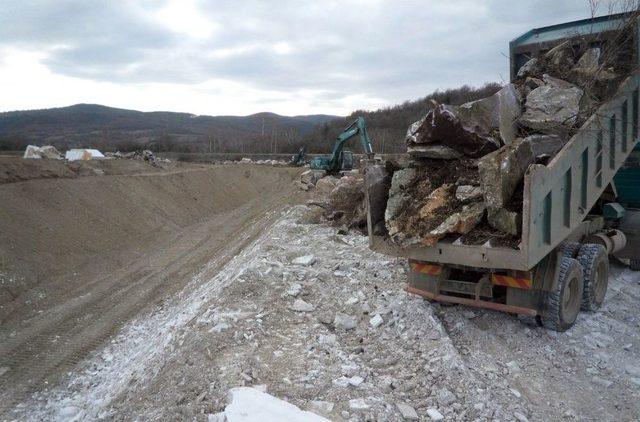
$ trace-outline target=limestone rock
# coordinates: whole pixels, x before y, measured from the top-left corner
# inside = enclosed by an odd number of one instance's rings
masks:
[[[522,218],[520,213],[509,211],[503,208],[489,208],[487,218],[489,225],[502,232],[516,236],[520,234],[522,226]]]
[[[490,134],[490,118],[488,119],[484,112],[477,116],[473,115],[478,106],[471,110],[467,109],[461,112],[461,108],[442,104],[436,107],[428,112],[421,124],[413,133],[408,134],[406,139],[410,152],[416,145],[429,144],[435,144],[444,145],[471,157],[479,157],[498,148],[499,144]],[[470,121],[470,116],[475,119]]]
[[[462,185],[457,187],[455,195],[457,200],[464,203],[472,202],[478,200],[482,199],[483,195],[483,189],[479,186],[466,185]]]
[[[397,403],[396,405],[402,416],[404,420],[419,420],[419,417],[415,409],[411,406],[407,404],[403,403]]]
[[[307,170],[300,175],[300,182],[308,185],[315,186],[318,181],[326,175],[326,171],[322,170]]]
[[[554,84],[548,84],[533,90],[527,95],[525,111],[519,120],[520,124],[528,128],[548,134],[565,134],[569,128],[575,124],[580,110],[580,102],[583,96],[583,91],[579,88],[575,86],[564,88],[559,87]]]
[[[538,75],[540,72],[541,66],[538,58],[533,58],[528,61],[518,70],[517,77],[522,78],[531,75]]]
[[[355,317],[347,314],[341,313],[336,313],[333,323],[334,327],[339,330],[343,330],[345,331],[350,330],[355,328],[357,324],[357,321]]]
[[[293,259],[292,263],[295,265],[309,266],[313,265],[316,261],[316,258],[312,255],[304,255]]]
[[[469,233],[474,227],[478,225],[484,216],[486,209],[485,203],[477,203],[472,205],[464,206],[460,212],[455,213],[450,216],[435,229],[430,232],[429,235],[424,238],[421,243],[426,246],[433,246],[439,240],[448,234],[458,233],[463,234]]]
[[[311,312],[315,309],[313,305],[308,303],[301,299],[296,299],[289,309],[291,309],[297,312]]]
[[[555,156],[558,151],[566,144],[566,139],[557,135],[534,134],[524,138],[524,141],[530,143],[533,154],[536,157],[543,155]]]
[[[449,147],[445,145],[435,144],[431,144],[427,145],[412,145],[407,148],[407,152],[411,155],[415,157],[439,159],[446,160],[458,159],[462,157],[462,153],[459,152],[454,149]]]
[[[507,204],[524,175],[529,165],[534,162],[535,158],[530,143],[518,139],[511,144],[503,147],[499,150],[484,157],[478,162],[478,166],[481,183],[483,189],[485,201],[488,208],[502,208]]]
[[[385,224],[390,235],[397,233],[397,228],[394,223],[394,221],[401,213],[410,199],[412,198],[407,194],[406,190],[409,185],[414,182],[417,176],[416,170],[412,168],[405,168],[397,171],[393,173],[389,195],[385,212]]]
[[[587,69],[593,71],[597,71],[599,64],[601,53],[600,48],[591,48],[586,51],[580,58],[576,64],[575,68],[583,69]]]
[[[574,66],[574,54],[572,46],[571,41],[566,41],[558,45],[547,52],[544,56],[545,60],[548,61],[549,65],[560,71],[564,70],[569,69]]]

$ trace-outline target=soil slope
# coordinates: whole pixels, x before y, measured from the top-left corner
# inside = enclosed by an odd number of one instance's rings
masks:
[[[32,391],[53,382],[132,318],[148,306],[157,305],[182,288],[208,262],[211,272],[232,257],[257,235],[278,209],[297,200],[292,183],[301,170],[249,165],[212,166],[180,166],[167,170],[123,162],[120,166],[134,166],[128,174],[110,175],[66,178],[40,178],[40,173],[18,170],[33,180],[0,184],[0,347],[0,388],[0,414]],[[113,169],[112,174],[127,173],[127,168]]]

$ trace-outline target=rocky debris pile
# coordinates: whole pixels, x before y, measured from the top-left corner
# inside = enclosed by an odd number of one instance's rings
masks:
[[[134,151],[126,153],[118,151],[113,153],[109,152],[105,153],[106,158],[119,159],[130,159],[149,162],[152,166],[156,166],[162,163],[169,163],[172,161],[169,159],[161,158],[155,155],[154,151],[148,150]]]
[[[243,164],[251,164],[264,165],[279,166],[283,166],[287,165],[287,162],[273,159],[257,160],[253,160],[248,157],[244,157],[236,163]],[[223,162],[223,164],[232,164],[236,162],[228,160]]]
[[[28,159],[62,159],[63,155],[53,146],[44,146],[40,147],[32,145],[28,145],[24,153],[23,158]]]
[[[354,228],[365,229],[367,224],[364,186],[364,177],[357,169],[345,173],[340,176],[329,175],[323,170],[307,170],[301,174],[300,179],[294,183],[301,189],[307,191],[312,191],[313,197],[308,203],[321,209],[323,218],[334,225],[341,227],[341,232]]]
[[[621,79],[596,48],[587,49],[576,59],[571,43],[564,43],[525,64],[519,71],[517,79],[490,97],[457,106],[437,104],[421,119],[410,126],[406,134],[407,151],[412,161],[393,172],[385,214],[385,227],[392,240],[403,246],[414,244],[432,246],[448,235],[462,236],[462,242],[476,244],[491,240],[504,246],[517,247],[522,228],[523,178],[530,164],[546,164],[556,154],[597,107],[614,93]]]

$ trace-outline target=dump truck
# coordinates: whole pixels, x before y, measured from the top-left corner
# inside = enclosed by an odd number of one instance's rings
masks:
[[[393,242],[384,228],[384,217],[393,170],[383,162],[368,161],[365,166],[365,188],[370,249],[388,255],[407,258],[410,266],[407,291],[431,300],[473,306],[529,316],[550,329],[563,332],[573,325],[580,310],[593,311],[601,307],[606,294],[609,272],[609,255],[625,260],[634,270],[640,269],[640,149],[638,136],[640,72],[635,71],[619,85],[618,92],[593,113],[548,163],[530,165],[524,177],[521,240],[517,249],[489,241],[480,245],[465,244],[458,235],[449,235],[432,246],[416,245],[400,246]],[[510,60],[512,80],[526,61],[568,40],[600,46],[629,14],[621,14],[594,18],[531,30],[510,42]],[[637,21],[631,54],[637,64],[640,26]]]

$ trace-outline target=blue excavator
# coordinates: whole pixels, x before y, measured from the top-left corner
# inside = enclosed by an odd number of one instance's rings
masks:
[[[343,150],[344,144],[352,138],[359,135],[362,147],[367,159],[372,159],[374,155],[372,148],[371,141],[367,133],[364,117],[358,117],[355,121],[348,126],[345,130],[338,135],[331,155],[314,157],[310,162],[310,168],[317,170],[324,170],[328,173],[337,173],[341,171],[347,171],[353,169],[353,155],[351,151]]]

